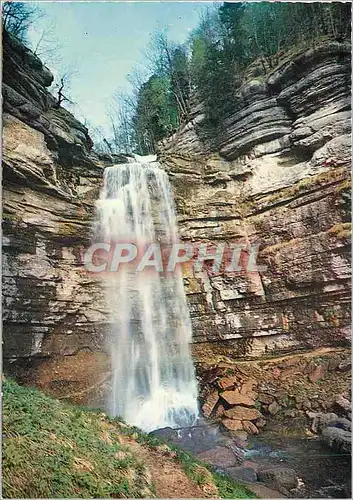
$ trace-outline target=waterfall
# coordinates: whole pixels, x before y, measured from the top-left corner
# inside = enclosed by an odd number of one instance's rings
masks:
[[[103,276],[107,302],[111,316],[110,322],[109,345],[113,375],[110,403],[110,410],[112,415],[121,417],[128,423],[139,427],[146,431],[164,427],[180,427],[194,424],[198,413],[196,380],[189,346],[192,334],[190,318],[183,286],[182,271],[178,266],[173,273],[161,272],[150,266],[138,272],[134,263],[120,265],[117,272],[106,272]],[[132,242],[140,250],[152,243],[157,243],[165,248],[178,241],[177,227],[173,197],[167,175],[152,158],[138,157],[136,161],[106,168],[104,172],[104,184],[97,206],[97,233],[104,242]]]

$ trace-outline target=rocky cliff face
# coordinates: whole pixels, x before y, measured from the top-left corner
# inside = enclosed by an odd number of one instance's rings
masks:
[[[14,38],[4,33],[3,50],[3,300],[4,367],[6,371],[60,393],[66,393],[98,381],[101,357],[97,355],[104,345],[105,306],[98,280],[84,272],[80,265],[81,253],[89,244],[94,201],[98,197],[105,160],[94,153],[87,129],[66,110],[57,106],[56,99],[46,90],[52,81],[52,75],[35,56]]]
[[[224,122],[217,136],[211,139],[205,128],[201,105],[195,106],[190,122],[161,146],[159,156],[172,181],[179,214],[180,234],[185,241],[260,245],[259,263],[267,265],[267,270],[259,273],[212,273],[209,268],[199,273],[185,267],[185,283],[194,329],[194,354],[200,360],[226,357],[253,356],[315,346],[345,344],[349,329],[349,193],[348,169],[350,158],[349,130],[350,122],[349,91],[350,59],[349,46],[336,43],[328,43],[291,58],[272,73],[244,84],[235,97],[234,111]],[[94,201],[98,196],[105,164],[122,162],[127,157],[103,158],[94,153],[86,128],[67,111],[57,106],[56,99],[46,90],[53,80],[51,74],[33,54],[5,33],[3,44],[3,298],[4,370],[59,397],[70,397],[80,402],[92,401],[93,394],[109,374],[109,364],[104,352],[107,312],[99,280],[86,274],[79,264],[81,254],[90,241]]]
[[[195,106],[190,121],[176,134],[161,145],[159,157],[172,179],[179,215],[180,232],[183,239],[194,243],[259,245],[259,263],[268,267],[264,272],[212,273],[209,268],[197,274],[190,267],[185,269],[185,282],[194,328],[194,353],[201,359],[220,357],[257,356],[327,345],[346,344],[350,329],[350,226],[349,222],[350,204],[350,46],[344,43],[325,42],[315,48],[289,56],[272,73],[248,80],[235,95],[232,113],[227,117],[213,136],[207,131],[202,105]]]

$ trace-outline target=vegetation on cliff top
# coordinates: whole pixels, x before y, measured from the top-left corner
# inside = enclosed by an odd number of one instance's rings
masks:
[[[36,389],[23,387],[10,380],[4,380],[3,388],[3,498],[88,498],[125,497],[136,498],[166,496],[175,497],[181,496],[172,486],[172,477],[174,473],[178,479],[178,488],[183,488],[192,497],[215,496],[215,491],[223,498],[250,498],[255,496],[244,487],[236,485],[228,480],[211,472],[202,464],[178,448],[171,448],[116,419],[109,419],[104,413],[62,403],[45,395]],[[163,473],[161,465],[168,465],[168,476],[163,486],[159,480]]]
[[[199,100],[204,103],[207,125],[215,131],[224,117],[231,112],[234,105],[234,93],[248,76],[253,63],[251,77],[258,77],[267,73],[275,68],[288,50],[296,46],[313,47],[316,42],[324,37],[341,41],[350,38],[350,4],[337,2],[327,3],[316,3],[258,2],[254,3],[240,2],[236,3],[224,2],[204,11],[198,27],[185,44],[176,44],[169,39],[166,30],[155,34],[145,60],[146,73],[152,74],[146,82],[140,74],[131,82],[134,86],[133,96],[120,95],[116,103],[118,112],[113,119],[113,136],[111,142],[117,150],[135,150],[140,154],[150,154],[155,152],[158,141],[168,136],[187,120],[191,107],[192,95],[197,95]]]
[[[220,2],[202,10],[198,27],[192,32],[185,43],[175,43],[169,38],[167,30],[163,29],[153,35],[140,69],[130,74],[128,79],[133,89],[131,93],[121,92],[116,93],[113,105],[109,112],[108,121],[111,125],[111,137],[103,137],[98,131],[91,130],[96,136],[95,147],[98,151],[112,153],[122,151],[127,153],[150,154],[155,153],[159,140],[169,136],[188,120],[195,99],[203,104],[206,117],[205,125],[215,137],[223,120],[233,109],[236,104],[234,94],[248,78],[262,78],[276,67],[293,49],[313,47],[322,39],[331,39],[341,41],[350,39],[351,25],[351,2],[303,2],[256,2]],[[6,2],[3,7],[3,27],[26,43],[27,31],[41,14],[37,7],[23,2]],[[56,86],[59,107],[64,101],[72,104],[69,98],[64,96],[68,89],[70,74],[64,73]],[[44,32],[33,52],[41,55],[37,48],[47,40]],[[49,46],[45,51],[54,49]]]

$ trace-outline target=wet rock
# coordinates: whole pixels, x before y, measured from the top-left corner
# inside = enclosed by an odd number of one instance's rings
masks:
[[[243,428],[248,434],[252,434],[255,435],[259,433],[259,430],[253,422],[249,421],[243,421]]]
[[[221,398],[226,401],[229,405],[240,405],[252,407],[255,403],[255,401],[246,395],[245,394],[241,394],[235,391],[226,391],[221,394]]]
[[[317,491],[320,496],[320,498],[349,498],[351,495],[347,492],[345,487],[344,486],[334,485],[328,485],[330,486],[325,486],[321,488]]]
[[[214,391],[213,391],[208,395],[204,404],[202,407],[202,411],[203,413],[206,417],[210,417],[217,403],[219,398],[218,391],[216,390]]]
[[[338,453],[347,454],[351,454],[351,432],[340,428],[334,427],[327,427],[323,430],[321,438],[324,444],[328,446],[334,451]]]
[[[230,419],[237,420],[247,420],[254,421],[262,417],[262,415],[257,409],[253,408],[249,408],[238,406],[228,410],[225,412],[225,416]]]
[[[231,467],[226,469],[226,473],[235,481],[239,481],[249,483],[253,483],[257,481],[257,474],[254,469],[254,468],[247,466],[242,466],[240,467]]]
[[[311,419],[313,420],[311,426],[311,430],[316,433],[320,433],[332,422],[337,421],[338,417],[337,414],[333,413],[321,413],[307,412],[307,416]]]
[[[168,443],[175,444],[179,441],[178,436],[178,432],[170,427],[166,427],[166,428],[157,429],[153,431],[152,431],[147,435],[155,437],[159,439]]]
[[[247,447],[247,440],[248,434],[243,430],[235,430],[233,434],[235,443],[238,447],[243,448]]]
[[[295,470],[290,468],[284,467],[275,467],[271,468],[263,469],[258,471],[258,476],[259,480],[270,486],[277,488],[285,488],[286,490],[290,490],[296,488],[298,483],[297,476]]]
[[[239,462],[237,456],[228,448],[221,446],[215,446],[215,447],[202,453],[198,454],[198,458],[205,462],[218,467],[226,468],[236,466]]]
[[[283,498],[283,494],[276,490],[269,488],[266,486],[260,483],[253,483],[255,484],[251,484],[247,485],[247,488],[251,490],[258,498],[266,499],[272,499]]]
[[[343,429],[349,431],[351,431],[351,421],[345,418],[337,418],[337,420],[334,420],[328,423],[327,427],[335,427]]]

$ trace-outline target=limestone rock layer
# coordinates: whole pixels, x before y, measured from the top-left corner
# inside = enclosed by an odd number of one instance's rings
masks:
[[[170,176],[177,206],[181,239],[194,244],[258,245],[258,263],[267,267],[265,271],[228,273],[224,267],[214,273],[210,266],[200,271],[184,265],[184,279],[193,326],[193,350],[196,358],[253,357],[321,346],[346,344],[349,333],[350,278],[349,225],[350,203],[350,48],[347,44],[330,41],[288,57],[270,74],[246,82],[234,95],[234,105],[214,136],[207,130],[202,103],[195,101],[189,121],[172,137],[160,144],[159,159]],[[92,394],[109,376],[109,364],[104,354],[107,312],[99,278],[87,274],[80,265],[82,252],[90,242],[94,201],[98,196],[105,164],[126,161],[126,156],[102,157],[95,153],[86,128],[58,104],[48,90],[53,76],[36,56],[9,35],[4,34],[3,47],[3,350],[5,370],[40,386],[50,393],[82,402],[92,399]]]
[[[194,352],[197,357],[257,356],[327,345],[344,345],[349,337],[350,317],[350,126],[350,44],[328,41],[288,57],[270,74],[245,82],[235,94],[233,108],[213,136],[207,128],[202,104],[194,106],[189,123],[160,146],[160,157],[172,180],[179,213],[179,227],[183,239],[197,246],[202,242],[210,245],[211,251],[217,244],[258,245],[258,264],[268,268],[260,272],[247,272],[245,265],[242,272],[230,273],[223,269],[214,274],[210,267],[199,272],[185,265],[184,276],[194,327]]]

